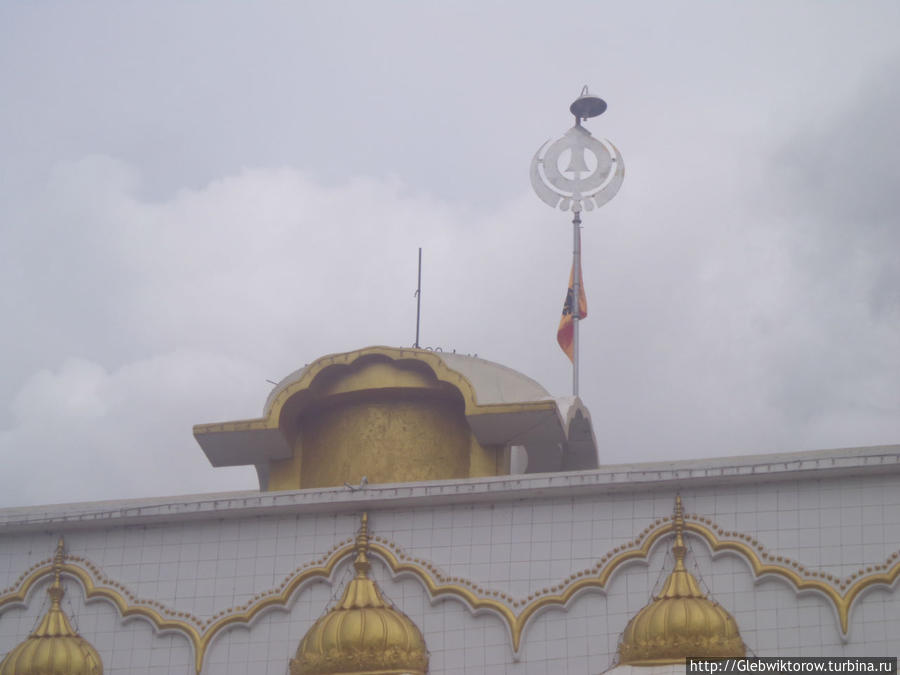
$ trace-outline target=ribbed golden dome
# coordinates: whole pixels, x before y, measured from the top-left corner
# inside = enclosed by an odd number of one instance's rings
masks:
[[[367,517],[363,515],[362,524],[357,540],[357,555],[354,565],[356,575],[347,586],[340,601],[311,627],[302,640],[290,665],[290,675],[422,675],[428,671],[428,653],[422,634],[412,620],[400,611],[388,605],[374,581],[368,578],[370,563],[367,557],[368,544]]]
[[[619,664],[652,665],[683,663],[687,656],[714,658],[745,656],[745,647],[735,621],[727,611],[702,593],[696,580],[684,565],[686,550],[683,539],[683,513],[680,495],[676,500],[675,523],[676,538],[673,548],[676,566],[667,579],[661,593],[635,615],[627,625],[618,648]]]
[[[26,640],[10,651],[0,664],[0,675],[103,675],[102,662],[96,649],[75,631],[60,605],[64,592],[60,578],[63,555],[63,541],[60,540],[54,561],[55,578],[48,591],[51,601],[51,606],[37,628],[29,636]]]

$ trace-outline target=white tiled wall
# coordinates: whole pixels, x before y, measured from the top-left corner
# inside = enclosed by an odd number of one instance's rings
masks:
[[[462,504],[410,510],[370,510],[370,529],[405,549],[408,554],[429,560],[446,573],[522,598],[591,565],[612,549],[628,541],[657,518],[672,514],[674,489],[573,498],[533,499],[492,504]],[[138,595],[205,618],[274,587],[299,566],[322,556],[337,543],[352,537],[358,526],[358,515],[301,514],[66,531],[67,547],[72,554],[86,557]],[[513,657],[507,625],[491,612],[475,616],[457,600],[441,600],[432,605],[421,583],[413,578],[391,579],[387,568],[376,559],[372,572],[388,596],[424,630],[433,673],[599,673],[611,666],[619,636],[628,621],[659,588],[672,563],[667,541],[654,547],[648,564],[635,562],[614,574],[606,592],[587,591],[563,609],[550,609],[530,621],[518,662]],[[900,492],[895,476],[876,476],[816,481],[759,483],[682,491],[686,511],[712,519],[717,525],[756,537],[770,552],[790,556],[809,566],[844,576],[867,564],[879,564],[900,547]],[[704,541],[690,535],[688,564],[718,601],[735,616],[746,644],[756,655],[894,655],[900,626],[900,589],[873,589],[858,600],[851,614],[850,642],[842,642],[833,608],[825,598],[815,593],[798,595],[784,580],[755,581],[746,562],[732,553],[712,557]],[[270,610],[248,627],[234,627],[219,635],[209,648],[204,674],[283,674],[299,640],[347,578],[350,566],[343,564],[336,573],[337,586],[315,581],[297,592],[288,611]],[[81,632],[101,651],[107,673],[192,673],[193,654],[189,642],[181,635],[157,635],[142,618],[121,623],[114,608],[102,600],[85,605],[80,585],[69,579],[66,610],[77,618]],[[52,556],[58,531],[4,537],[0,543],[0,586],[9,585],[32,563]],[[28,634],[46,604],[43,585],[30,595],[26,607],[8,609],[0,617],[0,653],[5,653]]]

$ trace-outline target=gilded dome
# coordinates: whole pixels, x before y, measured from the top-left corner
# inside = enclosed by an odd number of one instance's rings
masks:
[[[63,544],[61,539],[54,560],[55,579],[48,590],[52,605],[38,626],[26,640],[10,651],[0,664],[0,675],[103,675],[102,662],[96,649],[75,631],[61,607],[60,603],[64,593],[60,577],[63,554]]]
[[[290,665],[290,675],[422,675],[428,671],[428,652],[421,632],[411,619],[387,603],[374,581],[369,578],[367,520],[365,514],[357,541],[357,555],[354,565],[356,575],[347,586],[340,601],[312,626],[302,640]]]
[[[682,663],[687,656],[715,658],[745,656],[745,647],[734,619],[725,609],[705,596],[700,589],[697,581],[684,565],[686,550],[683,539],[684,522],[681,501],[680,497],[676,499],[674,556],[675,567],[667,579],[661,593],[635,615],[627,625],[618,648],[618,663],[643,666]]]
[[[597,468],[597,447],[588,410],[577,397],[553,398],[539,383],[507,367],[475,357],[415,348],[371,347],[323,356],[283,379],[272,389],[260,418],[194,425],[194,436],[213,466],[254,465],[262,491],[314,489],[360,484],[365,476],[367,484],[409,483]]]

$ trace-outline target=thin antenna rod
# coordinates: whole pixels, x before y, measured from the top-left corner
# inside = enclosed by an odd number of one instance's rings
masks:
[[[420,330],[421,300],[421,288],[422,266],[422,248],[418,247],[418,280],[417,289],[415,294],[417,299],[416,331],[416,336],[414,346],[416,348],[420,348],[419,342]]]

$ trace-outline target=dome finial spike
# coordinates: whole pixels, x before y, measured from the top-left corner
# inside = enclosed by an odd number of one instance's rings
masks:
[[[686,548],[683,537],[684,527],[684,517],[682,500],[680,494],[676,494],[673,521],[673,526],[675,533],[675,541],[673,547],[673,553],[676,559],[676,565],[683,563],[686,553]]]
[[[58,606],[64,594],[64,589],[61,583],[61,574],[65,556],[65,543],[62,534],[59,538],[53,560],[52,567],[54,576],[54,580],[48,591],[54,606]]]
[[[356,557],[354,565],[358,575],[349,581],[339,602],[314,623],[300,642],[295,658],[290,661],[289,670],[291,675],[334,675],[340,673],[407,673],[411,675],[425,675],[428,671],[428,652],[421,632],[411,619],[384,599],[375,580],[367,577],[370,565],[367,555],[369,546],[368,514],[363,512],[355,541]]]
[[[39,623],[27,638],[7,654],[0,664],[0,675],[11,673],[66,673],[70,675],[103,675],[102,661],[98,652],[92,645],[79,635],[60,606],[64,591],[61,580],[65,557],[65,541],[60,537],[53,557],[51,569],[55,577],[48,590],[52,604]]]
[[[55,572],[58,574],[61,569],[65,556],[65,544],[64,537],[60,534],[54,556],[53,567]]]
[[[746,651],[734,618],[722,607],[707,597],[701,590],[697,580],[686,568],[684,562],[686,551],[683,534],[685,527],[683,506],[680,493],[676,496],[672,523],[675,539],[672,549],[675,559],[675,565],[665,582],[661,592],[632,618],[626,627],[618,648],[619,664],[646,666],[669,664],[685,664],[685,658],[698,656],[714,659],[745,655]]]
[[[357,555],[353,565],[357,573],[357,578],[366,578],[371,565],[367,556],[369,540],[368,533],[368,516],[367,512],[363,512],[361,516],[361,521],[356,540],[356,547]]]

